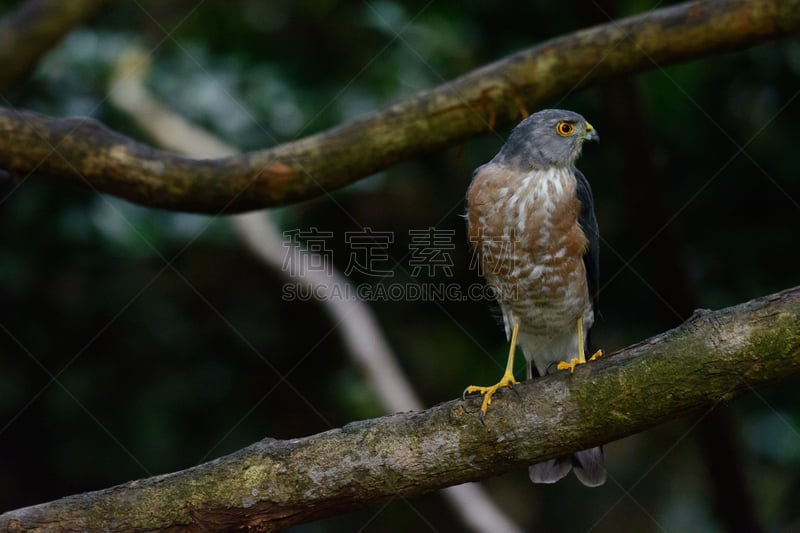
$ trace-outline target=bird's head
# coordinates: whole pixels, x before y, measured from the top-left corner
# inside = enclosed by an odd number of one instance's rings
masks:
[[[518,124],[511,133],[508,140],[498,155],[507,164],[513,164],[526,168],[572,167],[579,156],[584,141],[599,141],[599,135],[592,125],[579,114],[568,110],[548,109],[533,114]]]

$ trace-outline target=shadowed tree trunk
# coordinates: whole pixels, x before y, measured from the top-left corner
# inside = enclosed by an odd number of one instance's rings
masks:
[[[629,242],[646,247],[641,266],[637,269],[655,294],[665,299],[664,304],[653,306],[662,328],[671,327],[690,316],[697,305],[696,291],[687,272],[682,241],[677,238],[662,196],[652,193],[670,180],[656,162],[656,142],[650,129],[642,127],[637,135],[629,135],[629,124],[643,125],[645,121],[639,93],[633,79],[621,79],[600,87],[601,98],[612,115],[619,117],[619,121],[610,121],[606,127],[611,138],[624,138],[630,144],[625,157],[620,159],[610,173],[621,178],[620,192],[626,212],[623,219],[637,221],[629,229]],[[755,515],[753,503],[737,444],[739,437],[733,429],[731,419],[725,407],[721,406],[704,416],[697,425],[696,440],[708,469],[715,518],[731,533],[744,532],[756,533],[761,530]],[[580,10],[577,0],[573,4],[585,24],[596,24],[615,17],[617,6],[610,2],[595,2],[596,10]],[[630,258],[634,250],[625,255]]]
[[[63,37],[74,28],[93,16],[114,0],[27,0],[0,20],[0,92],[12,86],[30,73],[44,54]]]
[[[653,140],[646,130],[641,135],[629,136],[630,148],[617,174],[622,177],[623,205],[629,210],[623,219],[638,221],[630,229],[630,242],[647,247],[637,271],[647,280],[651,290],[661,298],[665,298],[664,305],[654,305],[663,328],[670,327],[691,315],[696,305],[695,289],[690,280],[684,261],[683,244],[675,235],[661,197],[651,193],[670,180],[654,163]],[[704,416],[697,426],[696,440],[708,471],[715,516],[729,533],[741,532],[756,533],[761,530],[756,519],[752,501],[737,444],[739,437],[733,430],[731,419],[723,405]],[[604,101],[611,107],[619,110],[617,114],[639,124],[643,121],[638,95],[632,82],[622,81],[603,88]],[[614,138],[614,129],[622,130],[624,123],[612,123],[608,125]],[[621,130],[616,135],[625,135]]]

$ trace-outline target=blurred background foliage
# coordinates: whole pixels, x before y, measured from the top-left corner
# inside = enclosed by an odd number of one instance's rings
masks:
[[[0,511],[184,468],[229,453],[264,437],[287,438],[308,435],[381,413],[369,388],[345,354],[336,327],[314,302],[282,301],[282,279],[246,253],[223,217],[205,217],[146,209],[84,189],[33,178],[18,187],[3,181],[0,208]],[[179,113],[245,151],[270,146],[346,122],[546,38],[669,3],[638,0],[611,2],[516,2],[279,0],[171,1],[122,2],[71,35],[46,56],[30,79],[1,95],[2,103],[58,116],[89,115],[132,137],[147,141],[126,116],[107,104],[108,81],[117,56],[133,43],[153,52],[149,89]],[[603,239],[601,313],[592,341],[610,352],[679,324],[697,307],[720,308],[798,284],[800,174],[796,162],[799,114],[800,40],[786,39],[742,51],[661,69],[587,90],[571,92],[545,105],[579,110],[600,130],[602,144],[587,146],[579,165],[592,182]],[[784,531],[800,529],[800,392],[795,382],[752,394],[712,415],[685,418],[606,446],[610,482],[589,492],[571,476],[555,486],[533,486],[523,470],[484,482],[494,499],[525,529],[551,531],[663,531],[722,531],[733,528],[724,519],[747,506],[766,530]],[[390,282],[410,281],[409,230],[454,230],[453,273],[419,274],[417,282],[476,283],[461,212],[472,169],[496,154],[507,132],[503,131],[407,162],[340,191],[274,212],[283,229],[332,231],[331,258],[343,271],[352,255],[344,234],[364,228],[392,232]],[[491,383],[501,374],[507,343],[486,301],[399,301],[371,304],[403,367],[427,405],[455,398],[468,383]],[[295,531],[454,531],[462,527],[437,495],[430,495],[299,527]],[[729,488],[708,460],[718,452],[726,471],[740,472],[745,490],[725,508],[714,507]],[[354,281],[372,285],[386,281],[354,274]],[[710,419],[721,420],[726,432],[704,427]],[[0,0],[0,14],[18,3]]]

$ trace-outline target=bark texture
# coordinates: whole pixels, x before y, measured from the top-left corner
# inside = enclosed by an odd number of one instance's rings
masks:
[[[566,372],[531,381],[514,387],[518,394],[500,393],[492,404],[484,426],[478,421],[479,399],[454,400],[417,413],[405,413],[357,422],[313,436],[283,441],[265,439],[231,455],[180,472],[139,480],[104,490],[82,494],[0,515],[0,531],[176,531],[243,530],[270,531],[402,497],[406,498],[451,485],[488,478],[525,465],[627,436],[687,413],[708,410],[749,391],[793,376],[800,371],[800,286],[716,312],[698,311],[682,326],[579,368],[572,377]]]
[[[195,160],[160,151],[117,134],[91,119],[56,119],[25,111],[0,107],[0,168],[20,178],[32,173],[69,180],[152,207],[203,213],[238,212],[295,202],[325,194],[413,156],[437,150],[467,138],[509,124],[559,94],[632,73],[748,46],[800,30],[800,0],[703,0],[660,9],[566,35],[512,55],[369,116],[297,141],[255,152],[219,159]]]

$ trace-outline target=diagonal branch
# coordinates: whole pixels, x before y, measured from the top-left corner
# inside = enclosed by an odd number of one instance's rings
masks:
[[[534,462],[623,437],[671,419],[730,400],[755,388],[783,380],[800,372],[800,286],[716,312],[699,311],[684,325],[576,370],[573,377],[564,372],[515,386],[519,394],[502,394],[492,405],[485,427],[478,421],[478,401],[450,401],[421,412],[399,414],[355,423],[316,435],[285,441],[266,439],[230,455],[180,472],[145,479],[0,515],[0,530],[102,530],[109,531],[162,530],[201,531],[239,527],[270,531],[402,497],[418,495],[449,485],[487,478]]]
[[[102,191],[153,207],[205,213],[236,212],[306,200],[344,186],[408,158],[439,149],[517,119],[524,109],[533,109],[566,90],[584,87],[628,74],[748,46],[800,30],[800,0],[703,0],[669,7],[569,34],[517,53],[366,117],[297,141],[237,156],[210,160],[195,160],[160,151],[122,136],[89,119],[56,119],[25,111],[0,108],[0,168],[20,177],[33,172],[61,179],[70,178]]]
[[[0,91],[18,82],[31,71],[46,52],[71,30],[96,14],[114,0],[27,0],[0,20],[0,66]]]

